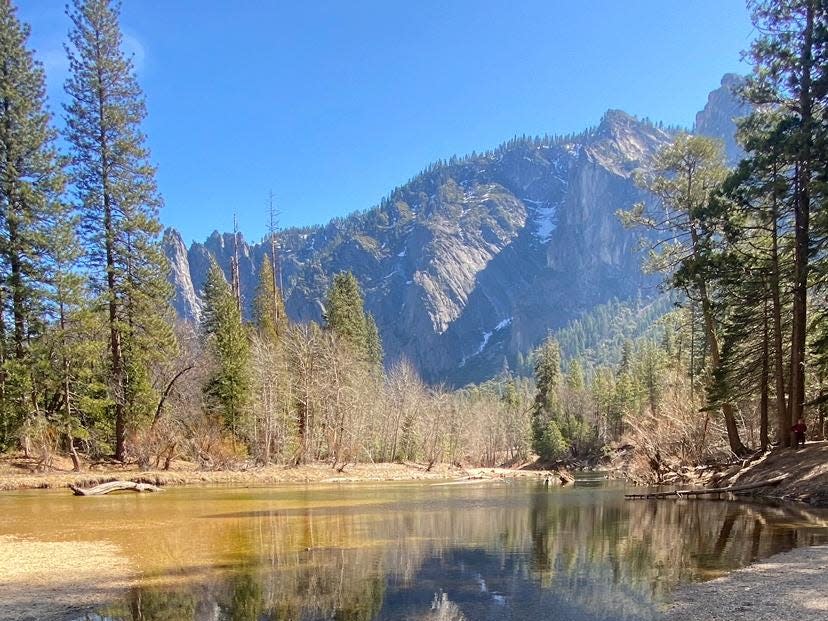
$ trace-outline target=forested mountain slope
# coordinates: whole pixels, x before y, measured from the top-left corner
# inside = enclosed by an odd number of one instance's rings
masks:
[[[378,207],[319,226],[281,231],[278,235],[283,286],[289,315],[296,320],[319,320],[326,289],[335,273],[349,269],[358,277],[365,294],[367,308],[376,318],[388,361],[408,357],[428,381],[460,385],[489,378],[507,366],[513,367],[552,329],[560,328],[597,306],[614,299],[651,298],[658,295],[657,281],[641,273],[636,233],[623,229],[615,212],[645,198],[633,182],[631,174],[672,138],[674,131],[616,110],[609,110],[595,127],[573,137],[516,138],[492,151],[435,163],[384,199]],[[197,319],[210,254],[215,257],[228,275],[235,245],[233,233],[215,234],[187,248],[177,231],[167,230],[164,246],[173,266],[177,310],[185,319]],[[728,75],[695,120],[698,129],[732,142],[732,117],[739,109],[730,91],[734,78]],[[252,303],[259,268],[270,242],[250,244],[238,237],[241,289],[246,305]]]

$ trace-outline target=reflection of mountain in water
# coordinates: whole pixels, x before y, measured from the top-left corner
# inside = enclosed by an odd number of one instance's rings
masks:
[[[205,515],[191,522],[190,537],[202,546],[217,546],[211,566],[193,568],[157,580],[87,619],[105,620],[247,621],[296,620],[369,621],[373,620],[464,621],[565,619],[579,621],[655,619],[657,605],[677,583],[707,578],[793,546],[828,542],[828,513],[812,514],[767,505],[699,500],[687,502],[624,502],[620,491],[605,488],[549,492],[533,485],[487,485],[462,490],[422,486],[397,489],[391,502],[355,503],[339,509],[327,507]]]

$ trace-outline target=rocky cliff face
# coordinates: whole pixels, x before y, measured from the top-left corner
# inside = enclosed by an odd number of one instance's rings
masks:
[[[744,78],[735,74],[727,74],[722,78],[720,87],[709,94],[707,104],[696,116],[694,128],[695,133],[720,139],[724,142],[727,159],[732,164],[736,163],[743,157],[744,152],[736,140],[735,133],[734,120],[747,115],[750,111],[749,106],[742,102],[736,94],[737,89],[744,83]]]
[[[193,285],[193,274],[190,268],[187,249],[180,234],[175,229],[167,229],[164,233],[162,242],[163,250],[171,266],[171,272],[170,279],[173,285],[175,294],[173,304],[179,316],[187,321],[199,322],[201,314],[201,301]]]
[[[491,377],[539,342],[548,332],[611,298],[655,295],[655,283],[641,273],[636,234],[622,228],[615,213],[645,198],[632,181],[632,174],[672,138],[667,131],[618,111],[608,111],[597,127],[577,136],[551,139],[516,139],[488,153],[437,163],[397,190],[373,210],[333,221],[325,226],[283,231],[278,237],[282,278],[288,313],[296,320],[320,320],[319,304],[334,273],[350,269],[362,283],[368,310],[375,316],[389,362],[406,356],[418,367],[426,380],[458,385]],[[202,289],[211,254],[228,274],[234,247],[234,235],[214,233],[203,243],[195,243],[185,252],[179,234],[168,230],[164,244],[173,266],[177,310],[184,318],[196,319],[201,309],[197,292]],[[241,288],[247,305],[253,300],[259,268],[270,244],[249,244],[239,237]],[[718,119],[714,129],[723,130],[725,124],[711,95],[700,127],[711,127],[705,119]]]

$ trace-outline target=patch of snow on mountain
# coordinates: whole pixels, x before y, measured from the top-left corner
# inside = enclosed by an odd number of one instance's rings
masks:
[[[557,204],[552,204],[548,201],[542,201],[524,198],[523,197],[522,202],[531,206],[530,210],[536,229],[537,237],[543,242],[548,241],[549,237],[557,226],[558,221]]]
[[[534,218],[537,228],[537,234],[540,239],[544,241],[548,241],[549,237],[557,226],[558,218],[557,209],[557,205],[549,205],[535,209],[535,218]]]
[[[477,356],[482,353],[495,331],[484,331],[482,336],[482,340],[478,348],[474,353],[469,356],[464,355],[459,365],[460,368],[464,367],[468,360]],[[496,327],[495,330],[499,330]]]
[[[490,332],[484,332],[482,341],[478,349],[474,355],[480,354],[485,348],[491,337],[494,333],[489,331]]]
[[[499,322],[495,327],[495,331],[499,331],[509,326],[512,322],[513,317],[509,317]]]

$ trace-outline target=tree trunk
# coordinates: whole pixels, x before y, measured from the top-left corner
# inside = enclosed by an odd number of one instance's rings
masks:
[[[106,249],[107,261],[107,276],[109,300],[110,355],[115,407],[115,438],[116,442],[115,459],[121,461],[125,460],[126,436],[125,387],[123,368],[123,356],[121,346],[121,336],[117,320],[118,310],[116,297],[116,290],[114,256],[114,236],[112,232],[111,211],[108,198],[105,198],[106,207],[105,226],[107,233]]]
[[[795,253],[794,272],[791,363],[791,412],[788,429],[797,420],[804,417],[805,387],[805,359],[807,320],[807,284],[809,265],[810,172],[812,131],[812,112],[811,73],[813,62],[812,54],[815,2],[809,1],[806,5],[805,25],[800,60],[799,75],[800,148],[797,159],[795,215]]]
[[[785,389],[784,355],[782,333],[782,309],[780,291],[779,249],[778,244],[778,201],[775,195],[772,204],[771,223],[772,243],[771,266],[771,279],[770,286],[772,303],[774,353],[774,370],[777,418],[777,437],[780,447],[786,447],[790,445],[790,439]]]
[[[296,460],[297,465],[304,463],[307,450],[307,404],[303,402],[299,402],[297,409],[297,418],[299,441],[298,453]]]
[[[7,243],[11,270],[10,279],[12,303],[12,315],[14,327],[13,335],[14,345],[14,357],[18,360],[22,360],[24,356],[25,332],[25,315],[22,276],[22,264],[18,248],[17,216],[12,214],[21,208],[16,202],[9,204],[11,212],[7,218],[8,238]]]
[[[73,464],[73,472],[81,472],[81,467],[80,460],[76,449],[74,445],[74,438],[71,432],[68,436],[68,444],[70,452],[70,456]]]
[[[6,328],[3,313],[0,311],[0,451],[4,450],[9,439],[11,424],[10,426],[9,414],[6,401],[6,370],[5,366],[6,360]],[[0,288],[0,309],[3,308],[2,288]]]
[[[69,486],[75,495],[80,496],[85,496],[104,495],[112,492],[119,491],[154,492],[161,491],[161,488],[151,484],[139,483],[131,481],[112,481],[89,488],[83,488],[73,485]]]
[[[18,250],[17,216],[15,212],[21,208],[11,195],[9,201],[9,212],[7,222],[8,238],[7,242],[9,259],[11,269],[10,278],[12,309],[13,333],[12,332],[13,342],[12,355],[15,360],[22,363],[25,356],[25,317],[22,275],[22,264]],[[17,403],[22,413],[25,435],[22,439],[22,448],[27,459],[30,455],[30,442],[27,422],[31,416],[24,410],[25,404]]]
[[[700,276],[696,283],[702,306],[703,323],[705,331],[705,336],[710,350],[713,373],[720,365],[720,354],[716,328],[706,283]],[[733,407],[730,403],[724,403],[721,407],[726,427],[730,449],[735,455],[740,456],[746,454],[746,449],[740,438]],[[694,255],[698,254],[699,236],[694,225],[690,229]]]
[[[766,451],[769,445],[768,428],[769,393],[769,338],[768,305],[766,297],[763,312],[763,329],[762,352],[762,367],[760,383],[760,447],[762,451]]]
[[[126,420],[124,366],[120,328],[118,324],[118,301],[117,296],[115,235],[113,217],[112,199],[109,178],[109,152],[106,134],[107,124],[104,114],[107,103],[107,98],[103,88],[104,80],[100,67],[101,62],[98,58],[98,144],[101,160],[101,190],[104,214],[104,240],[106,260],[108,308],[108,320],[110,336],[109,342],[111,369],[111,381],[114,394],[115,420],[115,459],[121,461],[125,460],[126,448]]]
[[[710,352],[713,372],[719,367],[720,359],[719,346],[711,305],[707,296],[706,283],[700,282],[698,286],[702,299],[702,312],[706,338]],[[740,438],[733,406],[729,403],[724,403],[721,407],[726,427],[730,449],[735,455],[740,456],[746,454],[746,449]]]
[[[177,443],[173,442],[168,449],[163,468],[166,471],[170,470],[172,462],[175,456],[175,450],[177,447]]]
[[[646,499],[669,498],[676,498],[736,492],[750,491],[764,487],[769,487],[780,483],[788,478],[790,474],[785,474],[763,481],[720,488],[710,488],[679,490],[664,492],[655,492],[639,494],[629,494],[625,495],[625,499]]]
[[[62,371],[63,375],[62,380],[63,404],[66,412],[66,435],[74,472],[80,472],[81,468],[80,461],[74,443],[74,438],[72,426],[72,405],[71,396],[70,365],[69,360],[66,354],[66,315],[64,302],[62,298],[59,303],[59,325],[61,333],[62,363]]]
[[[155,414],[150,429],[153,430],[157,425],[163,414],[163,408],[167,398],[168,398],[172,391],[177,380],[181,378],[186,373],[194,368],[194,364],[190,364],[177,372],[166,386],[161,396],[157,405]]]

